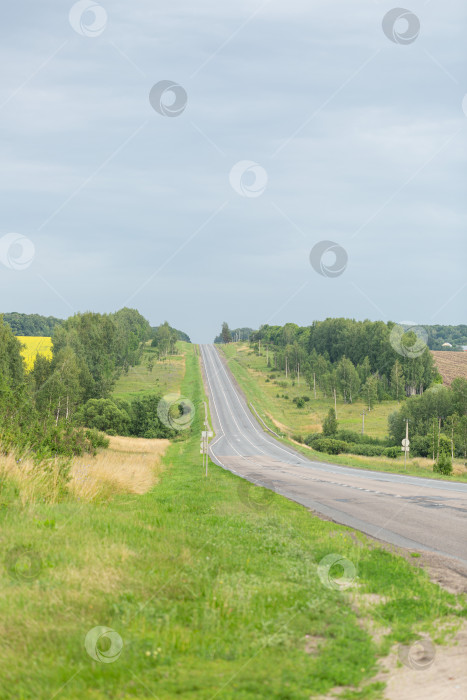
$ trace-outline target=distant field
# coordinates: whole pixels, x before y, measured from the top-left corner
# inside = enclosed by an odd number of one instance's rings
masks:
[[[156,349],[149,346],[145,347],[141,362],[138,366],[130,368],[128,374],[122,374],[117,381],[113,393],[114,398],[129,400],[135,397],[155,392],[159,394],[174,393],[179,393],[181,384],[185,373],[185,347],[190,344],[179,341],[176,346],[179,354],[168,357],[164,360],[157,360]],[[151,372],[147,363],[153,360],[153,366]]]
[[[50,359],[52,358],[52,341],[51,337],[29,336],[17,336],[18,340],[22,343],[22,348],[21,353],[25,361],[27,371],[32,370],[37,355],[41,354]]]
[[[443,379],[443,383],[449,386],[456,377],[462,377],[467,379],[467,352],[432,351],[437,367]]]
[[[233,343],[222,347],[231,369],[244,388],[248,387],[248,396],[261,416],[271,428],[282,431],[290,436],[298,433],[304,436],[312,432],[320,432],[322,423],[328,412],[330,407],[334,407],[334,400],[330,397],[325,398],[318,388],[316,400],[312,391],[301,378],[299,386],[297,381],[286,380],[284,372],[273,372],[267,366],[265,352],[260,356],[252,353],[247,345]],[[365,432],[373,437],[384,438],[387,433],[387,420],[389,415],[400,407],[396,401],[386,401],[375,405],[371,412],[367,412],[367,405],[360,399],[351,404],[346,404],[338,397],[337,406],[337,415],[340,428],[360,432],[362,424],[362,411],[365,410]],[[294,397],[308,395],[311,400],[300,410],[293,402]]]

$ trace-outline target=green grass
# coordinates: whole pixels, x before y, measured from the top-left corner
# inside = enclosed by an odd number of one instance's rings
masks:
[[[306,456],[316,461],[330,461],[338,465],[447,480],[467,481],[467,477],[462,460],[454,460],[455,469],[464,471],[453,476],[444,476],[433,472],[431,461],[420,458],[407,459],[407,468],[404,464],[403,454],[396,459],[350,455],[326,455],[294,442],[290,438],[297,434],[306,437],[309,433],[318,431],[330,407],[334,407],[334,400],[323,396],[317,388],[317,400],[302,379],[299,386],[288,378],[286,387],[279,386],[278,382],[285,382],[285,372],[272,372],[267,366],[265,351],[260,355],[251,352],[246,344],[233,343],[219,346],[227,359],[229,368],[246,396],[266,424],[280,436],[281,440]],[[376,405],[365,417],[365,433],[374,437],[383,438],[387,435],[387,421],[389,414],[401,407],[396,401],[386,401]],[[360,432],[362,423],[361,412],[367,406],[359,400],[349,405],[338,399],[337,404],[337,415],[340,429],[346,429]],[[306,403],[304,408],[298,409],[293,402],[293,397],[309,395],[311,400]]]
[[[277,426],[268,415],[273,416],[276,422],[286,427],[290,433],[296,433],[305,435],[318,430],[331,407],[334,408],[334,397],[325,397],[317,387],[317,399],[314,398],[313,388],[309,389],[303,377],[298,385],[296,380],[286,379],[284,371],[274,372],[267,365],[265,350],[260,356],[249,350],[249,346],[240,343],[219,346],[228,359],[231,370],[242,385],[252,403],[271,428],[277,430]],[[384,438],[387,434],[387,420],[389,415],[401,406],[395,401],[387,401],[375,404],[370,413],[366,404],[360,400],[348,405],[338,398],[337,403],[338,428],[360,432],[362,425],[362,411],[365,410],[365,433],[373,437]],[[299,409],[293,402],[293,398],[304,395],[311,397],[304,408]]]
[[[42,561],[42,569],[31,581],[10,577],[5,567],[0,569],[0,615],[2,634],[0,653],[0,698],[7,700],[143,698],[202,700],[304,700],[337,686],[345,686],[342,698],[381,698],[383,684],[374,682],[377,658],[399,642],[407,643],[425,630],[438,643],[439,620],[454,627],[467,617],[467,602],[430,583],[424,572],[368,541],[364,536],[311,515],[306,509],[275,494],[251,485],[211,463],[208,479],[202,474],[199,435],[204,417],[204,394],[195,347],[188,346],[182,392],[198,407],[190,440],[173,443],[165,457],[166,468],[158,485],[145,496],[120,496],[102,504],[68,503],[24,505],[11,485],[3,484],[0,494],[1,543],[4,553],[14,546],[27,546]],[[89,657],[83,645],[87,632],[97,626],[107,626],[119,633],[125,646],[114,663],[100,663]],[[331,552],[347,558],[355,569],[354,587],[344,592],[323,585],[318,575],[318,563]],[[377,642],[368,630],[371,623],[389,631]],[[349,605],[352,594],[359,606]]]
[[[179,341],[177,345],[178,355],[169,356],[163,360],[157,360],[157,350],[149,345],[144,348],[141,364],[130,368],[127,374],[122,374],[117,381],[112,395],[116,398],[127,400],[154,392],[163,394],[172,393],[178,393],[184,376],[184,349],[190,344]],[[154,362],[152,371],[150,373],[147,362],[152,357]]]

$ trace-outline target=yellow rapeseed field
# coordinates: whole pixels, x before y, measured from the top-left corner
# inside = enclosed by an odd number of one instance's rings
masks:
[[[52,341],[51,337],[23,336],[16,336],[22,345],[21,353],[25,361],[27,371],[32,370],[36,356],[39,354],[44,355],[47,359],[52,359]]]

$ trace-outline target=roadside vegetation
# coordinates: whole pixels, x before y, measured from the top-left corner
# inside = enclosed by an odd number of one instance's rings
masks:
[[[401,397],[399,401],[388,399],[375,402],[369,411],[367,402],[360,397],[353,398],[352,403],[344,401],[342,395],[330,396],[317,387],[315,399],[314,387],[310,388],[301,377],[285,376],[285,371],[271,371],[271,349],[257,344],[231,343],[220,345],[231,370],[248,399],[269,428],[309,457],[324,461],[330,454],[334,463],[365,468],[427,476],[444,476],[442,471],[436,472],[441,456],[441,468],[449,474],[451,465],[455,478],[467,478],[465,453],[467,437],[466,400],[467,392],[465,380],[459,379],[454,384],[454,390],[437,384],[420,395]],[[405,464],[400,442],[405,436],[405,418],[410,420],[411,452]],[[336,407],[337,421],[332,430],[322,431],[326,419]],[[454,460],[451,453],[453,441],[455,448]],[[361,433],[364,413],[364,434]]]
[[[381,698],[388,673],[379,672],[378,660],[388,656],[407,660],[417,639],[430,639],[436,654],[455,636],[467,617],[466,600],[431,584],[425,572],[351,530],[313,517],[305,508],[243,480],[210,463],[208,477],[203,476],[198,436],[203,427],[205,399],[196,346],[185,345],[185,376],[179,389],[196,407],[187,440],[172,443],[156,464],[154,485],[140,495],[122,485],[109,485],[106,497],[84,498],[82,489],[62,500],[22,498],[23,488],[6,475],[2,480],[1,541],[7,552],[1,574],[0,612],[4,643],[0,651],[1,696],[8,700],[92,697],[96,700],[110,697],[209,700],[306,699],[335,690],[348,700]],[[152,441],[130,438],[111,438],[109,450],[128,450],[132,460],[152,449]],[[97,626],[110,629],[99,641],[91,635]]]

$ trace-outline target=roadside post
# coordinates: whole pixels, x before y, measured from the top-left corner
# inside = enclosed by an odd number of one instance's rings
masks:
[[[402,446],[401,448],[403,452],[404,450],[404,463],[405,471],[407,468],[407,453],[409,453],[410,449],[410,441],[408,435],[408,419],[406,419],[406,436],[402,441]]]
[[[209,438],[213,437],[213,432],[209,430],[207,407],[207,403],[203,401],[205,409],[205,416],[204,425],[205,429],[201,433],[200,452],[203,456],[203,470],[205,467],[205,476],[208,477],[208,442]]]

